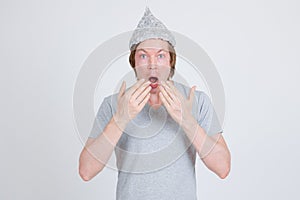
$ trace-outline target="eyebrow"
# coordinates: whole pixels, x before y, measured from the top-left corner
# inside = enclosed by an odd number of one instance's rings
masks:
[[[137,52],[140,51],[142,51],[146,53],[148,52],[144,49],[138,49]],[[159,49],[156,53],[158,53],[162,51],[167,52],[167,51],[163,49]]]

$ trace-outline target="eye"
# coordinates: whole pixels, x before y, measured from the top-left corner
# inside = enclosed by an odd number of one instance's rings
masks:
[[[164,54],[160,54],[159,53],[158,58],[164,58],[166,56]]]
[[[145,59],[147,57],[146,54],[142,54],[141,53],[140,58]]]

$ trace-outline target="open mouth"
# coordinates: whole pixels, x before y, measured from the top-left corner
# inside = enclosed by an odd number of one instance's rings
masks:
[[[158,78],[156,77],[150,77],[149,80],[151,82],[150,87],[151,85],[152,89],[156,88],[158,85]]]

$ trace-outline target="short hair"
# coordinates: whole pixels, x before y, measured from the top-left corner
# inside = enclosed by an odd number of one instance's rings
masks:
[[[176,57],[176,53],[174,48],[168,41],[168,45],[170,57],[170,63],[171,69],[169,77],[173,77],[173,76],[175,72]],[[131,51],[129,57],[129,62],[132,68],[134,69],[136,75],[135,66],[135,55],[137,46],[141,43],[139,43],[134,45],[133,45],[131,49]]]

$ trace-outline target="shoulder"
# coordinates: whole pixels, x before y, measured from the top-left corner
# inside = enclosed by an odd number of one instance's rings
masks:
[[[106,104],[112,105],[112,102],[116,100],[117,100],[117,98],[118,94],[113,94],[105,97],[104,96],[103,103],[108,103]]]
[[[116,106],[117,106],[117,98],[118,94],[114,94],[107,96],[103,98],[101,105],[100,104],[99,112],[103,111],[106,112],[110,112],[108,111],[112,112],[114,111]]]
[[[203,91],[199,90],[198,91],[196,87],[195,94],[195,100],[196,100],[200,103],[206,103],[210,102],[210,97]],[[191,87],[181,83],[174,81],[174,86],[183,94],[187,97],[189,95],[191,88]]]

